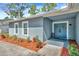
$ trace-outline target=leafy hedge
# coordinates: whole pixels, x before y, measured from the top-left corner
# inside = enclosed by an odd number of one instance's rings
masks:
[[[68,48],[68,49],[70,56],[79,56],[79,48],[78,50],[77,45],[73,44],[70,44]]]

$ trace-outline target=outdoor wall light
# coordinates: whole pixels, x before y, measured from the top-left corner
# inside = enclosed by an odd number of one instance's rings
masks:
[[[70,27],[72,24],[69,24]]]

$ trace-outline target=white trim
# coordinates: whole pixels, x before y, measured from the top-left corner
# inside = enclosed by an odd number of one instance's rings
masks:
[[[14,35],[18,35],[19,33],[19,23],[18,23],[14,23]],[[18,33],[15,32],[16,28],[15,27],[16,24],[18,25]]]
[[[67,21],[59,21],[51,23],[53,24],[52,27],[53,25],[53,32],[54,34],[54,24],[60,23],[66,23],[67,25],[67,30],[66,28],[67,32],[67,39],[69,39],[69,22]]]
[[[28,21],[23,21],[22,24],[22,35],[27,36],[29,35],[29,26]],[[27,34],[24,34],[24,30],[23,26],[24,28],[24,23],[27,23]]]
[[[0,30],[0,34],[2,32],[1,28]]]

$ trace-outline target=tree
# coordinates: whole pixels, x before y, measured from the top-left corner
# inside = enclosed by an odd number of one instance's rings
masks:
[[[5,17],[4,19],[9,19],[9,17]]]
[[[43,12],[49,11],[55,8],[56,4],[57,3],[45,3],[41,9],[42,9],[42,13]]]
[[[7,10],[5,10],[5,13],[11,17],[9,18],[19,18],[23,17],[24,13],[22,12],[27,9],[28,7],[29,9],[30,4],[20,3],[9,3],[11,4],[6,4]]]
[[[39,10],[37,9],[35,4],[32,4],[28,12],[29,13],[32,15],[33,15],[37,14]]]

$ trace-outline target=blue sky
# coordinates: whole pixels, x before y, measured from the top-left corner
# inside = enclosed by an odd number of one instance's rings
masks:
[[[2,9],[4,8],[5,10],[6,6],[5,3],[0,3],[0,19],[4,19],[7,15],[8,16]],[[67,4],[62,3],[58,3],[56,7],[56,9],[61,9],[67,6],[65,5]],[[42,7],[43,5],[43,3],[35,3],[38,9]],[[29,16],[28,11],[27,9],[25,12],[24,10],[24,14],[26,15],[23,16],[27,16],[25,17]]]

